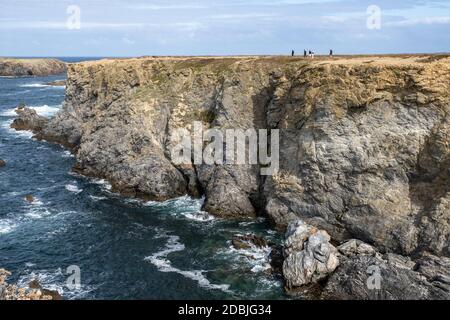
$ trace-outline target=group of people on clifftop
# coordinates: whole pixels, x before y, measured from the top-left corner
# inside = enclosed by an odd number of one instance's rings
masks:
[[[304,51],[304,58],[309,58],[314,59],[315,57],[315,52],[310,50],[307,52],[306,48]],[[334,54],[333,50],[331,49],[330,48],[329,55],[332,58]],[[291,54],[293,58],[295,56],[295,52],[293,49]]]

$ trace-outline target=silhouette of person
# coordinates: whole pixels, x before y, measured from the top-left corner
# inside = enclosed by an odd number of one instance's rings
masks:
[[[308,57],[307,56],[307,52],[305,48],[304,53],[304,58]]]
[[[334,50],[330,49],[330,57],[333,57],[333,51]]]
[[[295,56],[295,51],[293,49],[291,54],[293,58],[294,54]]]

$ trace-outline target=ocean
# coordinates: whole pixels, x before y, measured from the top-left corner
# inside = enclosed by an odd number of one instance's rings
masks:
[[[63,80],[65,76],[24,78],[0,78],[0,158],[7,162],[6,167],[0,169],[0,268],[5,268],[14,274],[8,281],[26,287],[31,280],[38,279],[45,288],[57,290],[67,299],[285,299],[282,281],[269,272],[269,248],[234,249],[230,241],[235,235],[253,233],[278,243],[281,238],[264,218],[244,220],[221,220],[201,211],[202,200],[186,196],[161,203],[128,199],[112,192],[110,186],[106,181],[87,178],[73,173],[71,169],[75,162],[73,156],[59,145],[36,141],[29,132],[17,132],[8,128],[15,116],[14,108],[22,102],[44,116],[53,116],[64,103],[65,87],[49,87],[46,83],[57,80]],[[71,265],[80,268],[79,286],[67,286]],[[77,62],[92,59],[86,58],[65,58],[66,62]],[[30,193],[35,200],[30,204],[23,199]]]

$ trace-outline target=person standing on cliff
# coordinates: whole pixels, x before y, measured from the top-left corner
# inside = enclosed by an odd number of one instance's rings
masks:
[[[304,58],[307,58],[307,52],[305,48],[304,53]]]
[[[295,54],[295,51],[293,49],[291,54],[293,58]]]
[[[330,49],[330,58],[333,58],[333,51],[334,50]]]

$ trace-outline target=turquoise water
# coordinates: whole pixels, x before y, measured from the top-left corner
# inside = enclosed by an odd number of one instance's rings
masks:
[[[7,161],[7,166],[0,169],[0,266],[14,272],[11,281],[25,286],[33,279],[38,278],[45,287],[57,290],[67,299],[284,299],[281,282],[267,272],[269,250],[257,249],[238,251],[231,248],[230,241],[235,234],[255,233],[278,242],[279,237],[264,219],[228,221],[214,218],[201,210],[202,201],[185,197],[161,203],[139,201],[125,198],[111,192],[107,181],[89,179],[70,172],[75,159],[60,146],[33,140],[28,132],[17,133],[8,127],[14,117],[14,108],[22,102],[34,108],[42,115],[50,116],[59,110],[64,100],[64,87],[49,87],[44,84],[50,81],[64,79],[63,75],[41,78],[0,78],[0,158]],[[81,271],[81,288],[66,287],[67,267],[77,265]],[[28,204],[23,198],[30,193],[36,200]]]

